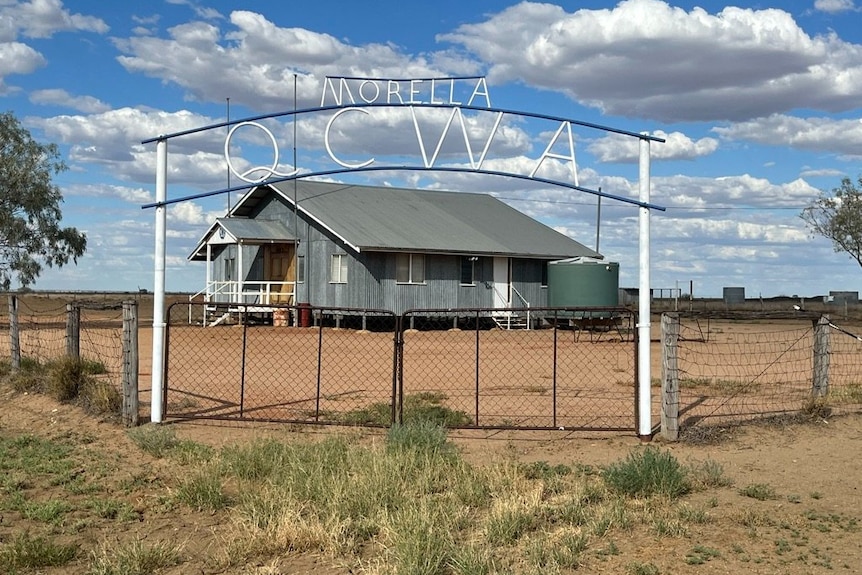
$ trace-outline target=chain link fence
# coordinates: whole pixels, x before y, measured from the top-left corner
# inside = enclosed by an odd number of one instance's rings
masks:
[[[636,351],[633,335],[633,313],[624,309],[527,308],[508,310],[504,315],[495,309],[413,310],[404,314],[400,397],[407,401],[414,396],[433,398],[452,410],[463,415],[460,422],[463,427],[602,430],[635,430]],[[512,317],[526,318],[529,313],[531,323],[542,325],[540,329],[503,329],[511,324]]]
[[[399,317],[387,311],[359,309],[236,305],[219,308],[205,304],[173,304],[168,311],[165,412],[170,417],[200,417],[320,423],[341,423],[386,426],[413,418],[432,416],[451,427],[617,430],[635,430],[636,349],[633,334],[633,313],[624,309],[545,309],[511,310],[503,317],[493,309],[412,310]],[[508,329],[527,316],[529,321],[519,329]]]
[[[390,425],[393,419],[393,360],[395,315],[386,311],[285,306],[268,306],[265,310],[255,306],[233,305],[217,310],[207,304],[172,304],[168,309],[164,413],[172,417],[198,417],[264,420],[306,423],[362,423],[370,425]]]

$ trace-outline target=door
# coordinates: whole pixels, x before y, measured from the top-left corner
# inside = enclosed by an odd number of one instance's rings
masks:
[[[510,301],[510,259],[503,257],[494,257],[493,262],[494,308],[508,308]]]
[[[270,244],[263,247],[265,251],[264,264],[264,280],[268,283],[264,287],[270,294],[269,303],[277,303],[294,304],[295,274],[295,248],[293,244]]]

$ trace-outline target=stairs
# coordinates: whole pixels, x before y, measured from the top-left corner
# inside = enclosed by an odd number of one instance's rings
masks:
[[[510,311],[505,311],[492,314],[491,318],[497,326],[499,328],[503,330],[526,330],[531,329],[526,314],[518,313]]]

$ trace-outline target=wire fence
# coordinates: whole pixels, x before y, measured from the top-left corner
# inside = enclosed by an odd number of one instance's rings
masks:
[[[235,306],[221,309],[206,304],[181,303],[168,307],[163,413],[174,418],[214,418],[386,426],[434,413],[452,427],[591,430],[638,430],[635,314],[625,309],[532,308],[503,314],[489,309],[412,310],[400,316],[384,310],[336,308]],[[664,313],[661,334],[653,343],[653,413],[660,412],[663,431],[677,437],[715,427],[789,414],[858,412],[862,406],[862,329],[862,324],[832,322],[829,317],[815,313],[776,314]],[[0,350],[0,358],[22,358],[45,363],[71,354],[104,367],[102,377],[118,386],[151,368],[146,352],[138,369],[136,317],[132,331],[122,303],[30,296],[0,300]]]
[[[102,302],[83,300],[69,300],[46,297],[20,297],[10,294],[0,305],[0,348],[9,354],[4,356],[10,361],[12,369],[19,369],[22,361],[46,364],[64,357],[79,358],[91,367],[92,376],[115,387],[123,396],[123,416],[126,424],[137,424],[137,402],[138,360],[137,337],[137,302]]]
[[[122,341],[123,319],[123,302],[108,303],[83,300],[70,302],[55,298],[25,298],[13,297],[10,305],[10,298],[0,298],[0,348],[10,357],[11,332],[10,327],[10,307],[16,315],[19,334],[19,349],[21,356],[40,362],[51,361],[64,356],[73,344],[77,347],[81,358],[101,364],[109,374],[120,376],[123,365]],[[70,334],[70,314],[76,314],[77,333]]]
[[[322,423],[349,423],[384,426],[433,413],[451,427],[635,430],[634,388],[636,373],[632,314],[627,310],[533,309],[512,311],[504,317],[495,317],[499,309],[412,310],[401,316],[380,310],[278,306],[264,311],[254,306],[234,306],[219,310],[202,303],[169,306],[164,412],[170,417],[212,417]],[[504,329],[527,318],[542,329]]]
[[[664,314],[662,321],[662,369],[663,425],[671,435],[696,433],[709,425],[719,426],[791,414],[855,411],[862,407],[862,340],[849,333],[843,333],[825,316],[747,314],[743,317],[699,314]],[[670,409],[673,418],[665,417]]]

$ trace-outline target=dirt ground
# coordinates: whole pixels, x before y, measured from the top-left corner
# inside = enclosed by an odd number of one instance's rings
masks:
[[[693,525],[686,535],[661,537],[638,530],[614,534],[615,555],[590,554],[581,571],[587,573],[632,573],[632,564],[653,564],[663,573],[760,573],[765,574],[862,573],[862,549],[858,525],[862,524],[862,505],[857,478],[862,477],[862,415],[851,415],[792,424],[777,423],[732,428],[711,444],[663,443],[656,439],[653,444],[670,451],[681,461],[710,459],[721,464],[734,485],[690,496],[691,505],[705,504],[700,499],[711,497],[709,523]],[[74,407],[37,395],[16,394],[0,389],[0,435],[28,434],[77,444],[110,468],[104,478],[105,488],[122,498],[119,485],[136,485],[127,497],[140,519],[132,522],[65,522],[50,528],[58,537],[81,547],[81,559],[65,567],[38,571],[50,575],[86,573],[86,554],[122,540],[183,542],[183,564],[162,572],[177,575],[181,573],[317,573],[347,575],[351,571],[319,556],[286,557],[277,570],[267,570],[262,566],[249,566],[233,571],[212,570],[206,558],[223,543],[227,532],[223,513],[167,512],[160,510],[160,501],[179,484],[176,464],[145,455],[132,444],[123,428],[112,422],[97,420]],[[546,431],[520,432],[452,431],[450,435],[471,463],[484,464],[501,457],[515,457],[522,462],[545,461],[551,464],[605,466],[644,446],[630,434],[590,434]],[[322,434],[345,432],[333,427],[288,428],[283,425],[197,421],[171,424],[179,436],[219,448],[267,436],[313,438]],[[0,515],[0,550],[14,535],[25,531],[44,532],[44,524],[7,510]],[[63,486],[34,484],[27,489],[27,497],[35,501],[70,497]],[[698,544],[716,550],[719,555],[703,565],[689,565],[683,560]],[[740,495],[740,488],[760,483],[774,488],[775,499],[761,501]],[[99,469],[82,468],[74,472],[85,477],[99,475]]]

